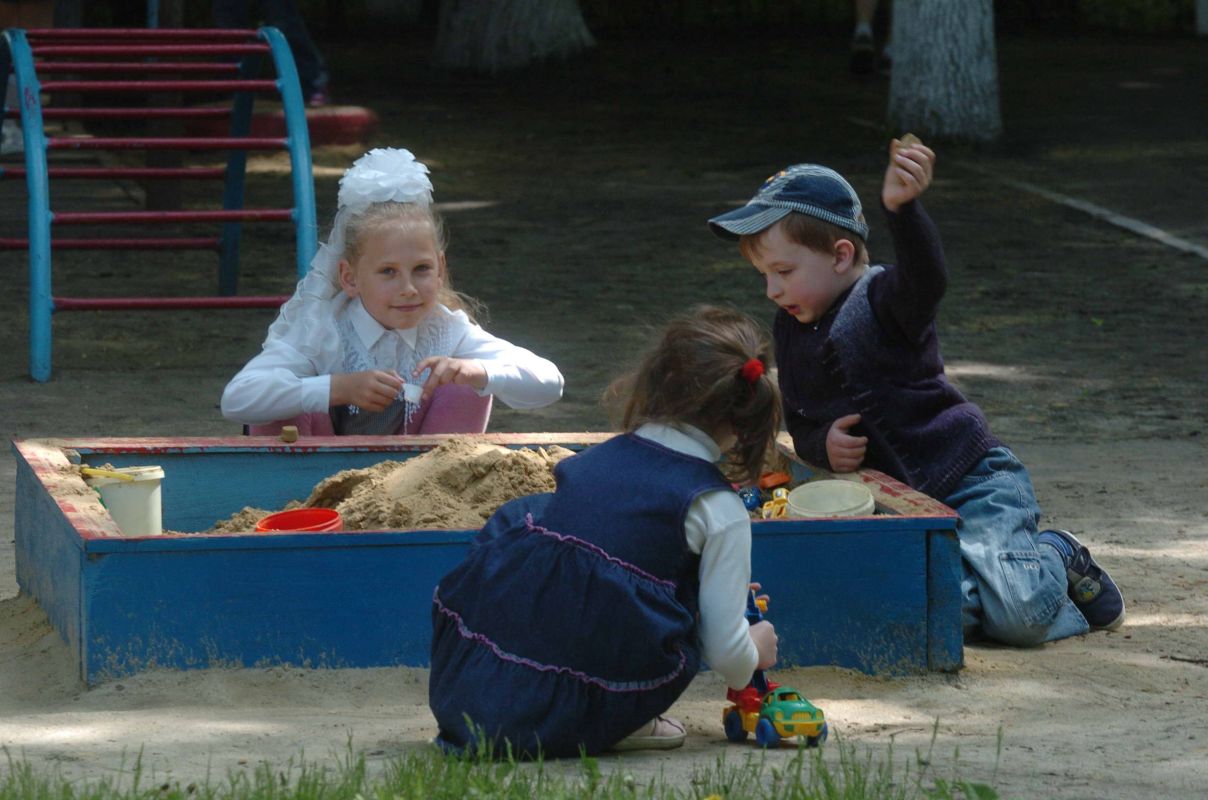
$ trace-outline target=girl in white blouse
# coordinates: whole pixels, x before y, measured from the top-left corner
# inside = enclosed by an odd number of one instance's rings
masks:
[[[358,159],[340,181],[338,212],[330,239],[320,247],[310,270],[270,327],[262,350],[225,387],[221,404],[223,416],[249,425],[251,434],[274,433],[287,423],[298,425],[300,433],[318,435],[483,432],[489,417],[492,395],[514,408],[537,408],[560,399],[564,379],[553,363],[484,331],[467,312],[474,304],[451,288],[447,272],[442,224],[431,204],[432,187],[425,167],[404,149],[375,149]]]

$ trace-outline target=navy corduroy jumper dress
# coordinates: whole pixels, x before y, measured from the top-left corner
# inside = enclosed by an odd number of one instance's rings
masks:
[[[479,731],[501,747],[506,739],[515,755],[560,757],[603,751],[668,709],[699,670],[698,617],[698,556],[687,548],[683,526],[688,507],[702,492],[730,487],[714,464],[669,449],[634,434],[624,434],[561,461],[555,469],[557,492],[520,498],[502,506],[485,525],[465,561],[442,579],[434,594],[430,705],[440,727],[438,744],[457,751],[473,744]]]

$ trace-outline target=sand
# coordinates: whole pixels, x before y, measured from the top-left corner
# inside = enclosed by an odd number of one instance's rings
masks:
[[[344,530],[365,530],[474,529],[481,526],[494,511],[506,501],[526,495],[554,491],[555,485],[551,468],[573,451],[559,446],[513,449],[454,436],[432,450],[404,461],[384,461],[369,467],[341,471],[319,482],[305,500],[288,503],[285,508],[312,507],[336,509],[340,514]],[[207,533],[234,532],[254,529],[256,522],[274,510],[248,507],[209,528]]]
[[[928,749],[935,731],[933,762],[940,774],[995,782],[1007,797],[1203,797],[1208,775],[1208,598],[1199,590],[1208,572],[1207,529],[1201,510],[1203,446],[1195,441],[1167,441],[1159,448],[1136,448],[1136,441],[1107,444],[1034,443],[1016,448],[1031,466],[1046,508],[1063,523],[1083,532],[1128,594],[1129,622],[1117,633],[1095,633],[1025,651],[977,644],[966,648],[966,666],[960,673],[884,678],[829,667],[776,671],[773,678],[798,688],[825,711],[838,738],[823,748],[832,760],[840,739],[879,759],[893,746],[899,764]],[[42,767],[74,777],[113,777],[128,771],[141,748],[144,768],[158,779],[189,781],[254,769],[261,761],[280,766],[300,757],[334,766],[350,744],[376,769],[401,752],[424,747],[436,730],[426,704],[426,670],[405,668],[336,670],[282,668],[147,672],[86,689],[73,672],[65,645],[34,601],[15,592],[9,548],[0,553],[7,562],[5,597],[0,602],[0,745]],[[671,711],[688,724],[689,742],[679,753],[635,753],[602,761],[606,769],[623,769],[641,778],[659,775],[682,782],[720,756],[738,763],[753,747],[726,743],[720,723],[725,689],[712,673],[702,673]],[[789,749],[769,754],[773,764],[792,757]],[[1064,467],[1071,460],[1081,466],[1075,474]]]

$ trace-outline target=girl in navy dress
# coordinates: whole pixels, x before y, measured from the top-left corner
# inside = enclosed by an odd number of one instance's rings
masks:
[[[440,728],[437,743],[454,752],[484,744],[520,756],[564,757],[613,749],[672,748],[684,743],[685,729],[679,722],[661,716],[685,690],[704,661],[737,690],[747,685],[754,670],[775,664],[778,640],[770,623],[747,624],[744,614],[750,579],[751,526],[748,512],[717,464],[723,458],[754,480],[778,428],[780,404],[776,384],[766,373],[770,348],[765,334],[750,318],[729,309],[702,307],[672,321],[635,373],[614,386],[614,397],[623,401],[622,434],[565,459],[555,467],[556,492],[519,498],[502,506],[484,526],[466,559],[441,580],[434,594],[434,627],[429,702]]]

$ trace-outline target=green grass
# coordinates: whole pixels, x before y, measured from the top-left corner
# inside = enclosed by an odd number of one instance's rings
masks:
[[[428,750],[398,756],[371,775],[362,756],[350,750],[333,768],[299,760],[280,768],[264,763],[249,771],[231,772],[224,780],[201,783],[147,781],[138,756],[130,770],[119,770],[116,777],[90,781],[71,781],[54,772],[44,774],[28,761],[16,760],[6,751],[8,769],[0,779],[0,800],[433,800],[475,798],[633,800],[652,797],[661,800],[902,800],[997,800],[999,794],[989,785],[940,775],[932,760],[935,740],[934,731],[930,749],[902,763],[894,763],[892,743],[884,757],[857,753],[855,746],[833,739],[821,749],[799,751],[787,761],[773,763],[756,750],[735,761],[720,756],[713,763],[695,768],[688,779],[674,784],[662,776],[641,781],[625,770],[624,760],[609,764],[606,771],[597,759],[584,757],[577,762],[518,762],[507,758],[495,760],[485,753],[453,758]]]

